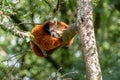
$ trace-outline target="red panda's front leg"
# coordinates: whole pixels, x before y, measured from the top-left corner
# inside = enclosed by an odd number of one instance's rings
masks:
[[[40,49],[35,43],[31,41],[30,44],[33,51],[37,56],[44,57],[45,56]]]

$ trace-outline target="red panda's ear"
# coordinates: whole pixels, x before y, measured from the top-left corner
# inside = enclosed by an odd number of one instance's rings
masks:
[[[60,27],[69,28],[67,27],[70,26],[65,23],[61,21],[58,21],[58,24],[62,26]]]
[[[55,25],[59,24],[58,23],[58,22],[57,18],[54,18],[51,22]]]
[[[50,29],[50,25],[48,21],[47,24],[46,22],[43,26],[44,33],[45,32],[50,35],[51,34],[49,30]]]

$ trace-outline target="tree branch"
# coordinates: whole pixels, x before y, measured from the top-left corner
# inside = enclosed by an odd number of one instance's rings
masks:
[[[69,42],[77,33],[78,32],[78,28],[75,22],[74,24],[72,24],[63,32],[62,36],[63,44],[65,44]]]
[[[26,39],[24,38],[29,38],[30,37],[28,32],[21,31],[15,28],[10,26],[8,27],[6,27],[2,24],[0,24],[1,29],[5,30],[3,31],[8,31],[12,33],[14,35],[18,37],[22,38]]]
[[[52,64],[55,69],[59,69],[59,66],[56,61],[54,61],[50,56],[46,56],[48,57],[45,57],[47,61],[48,61]]]

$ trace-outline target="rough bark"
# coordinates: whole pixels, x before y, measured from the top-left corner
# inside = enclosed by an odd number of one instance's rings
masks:
[[[98,54],[97,50],[95,37],[94,32],[93,20],[92,11],[93,11],[92,6],[91,0],[78,0],[78,9],[77,22],[78,30],[80,37],[81,40],[83,53],[84,61],[86,68],[86,76],[87,80],[102,80],[102,75],[99,63]]]

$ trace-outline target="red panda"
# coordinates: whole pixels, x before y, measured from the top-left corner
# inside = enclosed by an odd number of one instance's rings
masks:
[[[31,47],[33,51],[37,56],[44,57],[47,55],[43,53],[45,52],[44,51],[48,54],[49,52],[54,50],[55,49],[60,47],[61,45],[62,47],[62,37],[61,39],[62,34],[67,27],[68,29],[68,25],[65,23],[61,21],[57,21],[53,22],[52,21],[48,21],[46,22],[42,25],[38,25],[33,28],[31,32],[31,33],[34,37],[32,41],[30,43]],[[73,43],[73,39],[71,39],[66,46],[68,46],[72,44]]]

